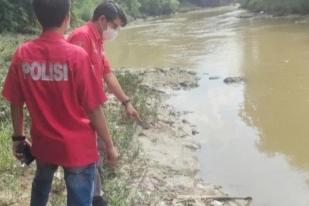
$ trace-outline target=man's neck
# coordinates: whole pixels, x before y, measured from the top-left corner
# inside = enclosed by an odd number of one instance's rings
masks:
[[[48,31],[56,32],[57,33],[61,35],[64,35],[65,31],[65,29],[61,27],[57,28],[59,27],[55,28],[52,28],[44,29],[43,32]]]
[[[102,39],[102,34],[103,32],[101,27],[98,22],[99,21],[91,21],[93,24],[96,30],[97,30],[101,37]]]

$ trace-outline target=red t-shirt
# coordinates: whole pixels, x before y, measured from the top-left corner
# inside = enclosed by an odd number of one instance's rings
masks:
[[[98,154],[96,144],[96,135],[94,130],[86,113],[92,111],[106,101],[106,97],[100,85],[95,76],[89,57],[85,51],[79,47],[68,43],[63,36],[58,33],[51,31],[45,31],[38,39],[32,40],[23,44],[19,47],[14,55],[7,77],[4,84],[3,95],[12,105],[19,105],[26,104],[30,114],[32,122],[31,130],[32,142],[32,153],[38,160],[67,167],[73,167],[82,166],[93,163],[98,159]]]
[[[79,46],[85,49],[85,50],[89,55],[94,66],[96,74],[96,76],[101,83],[102,81],[102,87],[104,82],[103,76],[111,72],[110,64],[104,52],[103,47],[103,41],[101,35],[100,35],[92,22],[88,22],[87,24],[74,30],[69,36],[67,40],[67,41],[71,43]]]

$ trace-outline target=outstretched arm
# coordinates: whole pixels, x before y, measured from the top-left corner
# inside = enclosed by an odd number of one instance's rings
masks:
[[[129,97],[126,95],[121,86],[118,80],[115,75],[111,72],[107,73],[109,74],[104,75],[104,79],[108,86],[108,87],[110,90],[116,97],[120,102],[122,102],[125,108],[127,113],[131,118],[141,122],[142,121],[139,115],[139,114],[133,106],[129,101]]]

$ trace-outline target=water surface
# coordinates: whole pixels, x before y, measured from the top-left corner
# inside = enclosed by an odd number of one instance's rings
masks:
[[[231,7],[227,7],[175,15],[171,18],[165,18],[135,23],[122,31],[117,41],[108,44],[106,49],[114,68],[126,67],[141,68],[164,67],[175,67],[191,69],[198,72],[202,79],[198,88],[188,91],[179,92],[177,96],[171,98],[170,102],[180,109],[194,112],[187,115],[188,119],[195,124],[200,132],[196,137],[201,141],[203,146],[198,155],[202,166],[201,175],[205,181],[223,186],[224,190],[233,195],[254,196],[254,206],[309,206],[309,200],[309,125],[309,24],[301,19],[288,19],[252,18],[246,19],[238,18],[242,12]],[[227,85],[223,84],[223,78],[229,76],[244,76],[247,80],[245,84]],[[219,76],[219,80],[209,80],[209,76]]]

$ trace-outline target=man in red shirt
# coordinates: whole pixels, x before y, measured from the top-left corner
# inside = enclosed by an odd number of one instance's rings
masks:
[[[97,6],[93,14],[92,20],[85,25],[74,30],[68,37],[68,42],[79,46],[85,49],[85,50],[89,55],[93,63],[97,79],[102,85],[102,89],[105,81],[110,90],[124,106],[127,113],[131,118],[141,121],[138,113],[131,103],[129,98],[124,92],[116,77],[112,72],[109,62],[103,50],[103,45],[104,41],[116,39],[119,28],[125,26],[127,23],[127,19],[122,9],[115,3],[111,1],[108,1]],[[101,181],[99,172],[97,171],[95,183],[95,198],[94,196],[93,206],[104,206],[108,204],[101,196]],[[100,151],[103,151],[102,143],[99,138],[98,145]],[[98,167],[98,171],[101,166],[99,160]]]
[[[105,81],[110,90],[125,107],[127,114],[134,119],[140,120],[139,114],[130,102],[129,98],[124,92],[122,88],[117,79],[111,70],[110,64],[104,52],[104,41],[113,40],[117,37],[118,31],[119,29],[127,24],[127,19],[125,14],[121,8],[117,4],[112,1],[108,1],[97,6],[93,14],[92,20],[87,23],[87,24],[76,29],[69,35],[67,41],[71,43],[79,46],[83,48],[89,55],[91,59],[95,69],[95,74],[98,79],[102,84],[102,88]]]
[[[33,9],[43,29],[42,34],[36,39],[24,43],[16,50],[4,84],[3,95],[11,104],[11,111],[14,134],[12,135],[14,155],[23,162],[26,156],[18,149],[22,145],[29,145],[23,132],[23,107],[25,103],[32,119],[31,132],[31,151],[37,162],[37,169],[32,185],[31,206],[46,206],[54,173],[59,165],[64,168],[65,180],[67,187],[67,200],[68,206],[92,206],[93,190],[96,167],[95,163],[98,159],[98,153],[96,143],[96,133],[101,137],[105,145],[105,153],[107,160],[110,164],[115,165],[118,157],[118,153],[110,136],[101,106],[107,99],[96,76],[88,54],[82,49],[66,42],[63,35],[70,22],[69,12],[70,6],[70,0],[33,0]]]

